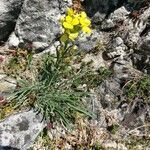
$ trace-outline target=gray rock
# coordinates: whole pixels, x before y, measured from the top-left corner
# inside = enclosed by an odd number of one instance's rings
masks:
[[[124,118],[122,122],[122,125],[128,128],[133,129],[139,126],[143,126],[145,124],[147,115],[149,115],[148,113],[150,109],[149,105],[145,103],[142,99],[135,99],[129,106],[127,110],[125,116],[124,114]]]
[[[132,54],[132,59],[134,66],[136,66],[137,69],[147,74],[150,74],[150,56],[146,54],[145,53],[145,52],[136,51],[136,52]]]
[[[103,36],[101,32],[97,32],[96,30],[93,30],[92,34],[89,36],[84,36],[78,39],[75,44],[77,45],[79,50],[83,50],[89,52],[89,51],[94,49],[96,47],[99,40],[103,39]]]
[[[144,11],[140,16],[139,19],[143,21],[148,21],[148,19],[150,15],[150,7]]]
[[[98,25],[96,24],[101,24],[101,23],[105,18],[106,14],[104,13],[100,13],[99,11],[97,12],[96,12],[92,18],[92,23]]]
[[[91,112],[95,115],[89,120],[90,124],[96,124],[100,127],[104,127],[104,129],[107,125],[103,111],[103,104],[101,102],[100,96],[97,95],[100,95],[96,92],[98,91],[91,90],[90,93],[90,97],[85,99],[84,101],[86,106],[90,112]]]
[[[142,20],[139,20],[134,24],[132,20],[126,20],[126,26],[127,24],[126,29],[127,30],[128,30],[126,35],[124,41],[129,47],[134,49],[137,48],[137,44],[141,37],[140,36],[140,35],[146,27],[146,23]]]
[[[129,47],[133,49],[137,49],[140,44],[139,42],[141,39],[141,34],[145,29],[148,22],[148,18],[150,17],[150,8],[147,9],[141,14],[137,20],[133,17],[132,19],[128,18],[124,20],[124,24],[123,25],[120,29],[119,32],[120,32],[122,36],[121,36],[124,41],[125,44]]]
[[[20,150],[16,148],[15,147],[5,146],[4,146],[0,146],[0,150]]]
[[[148,55],[150,55],[150,31],[147,36],[142,37],[142,40],[140,41],[139,48],[138,49],[142,52]]]
[[[9,37],[9,38],[6,44],[7,44],[9,48],[12,47],[18,47],[19,43],[19,38],[15,35],[14,31]]]
[[[31,47],[37,51],[47,50],[45,49],[48,48],[49,46],[49,44],[45,42],[46,43],[42,42],[33,42],[32,45],[34,47]]]
[[[98,11],[102,13],[107,13],[108,12],[110,8],[117,7],[119,1],[117,0],[110,0],[112,1],[108,0],[94,0],[90,1],[88,0],[84,0],[85,4],[88,9],[86,10],[88,10],[90,14],[95,14],[95,12],[99,12]],[[112,10],[113,12],[113,9]]]
[[[99,87],[99,91],[101,103],[104,109],[105,108],[110,109],[118,107],[118,106],[120,102],[125,100],[125,97],[122,95],[124,94],[122,88],[122,87],[126,82],[138,77],[142,76],[142,72],[139,71],[133,68],[132,67],[132,63],[130,59],[125,60],[125,59],[118,58],[111,64],[111,68],[113,73],[113,76],[105,80]]]
[[[140,73],[132,68],[132,61],[128,58],[127,60],[119,58],[117,59],[116,59],[114,63],[113,62],[112,67],[115,77],[121,80],[123,79],[127,79],[127,80],[131,79],[136,76],[136,73],[140,75]]]
[[[140,49],[143,50],[144,53],[148,53],[150,56],[150,39],[146,39],[148,40],[144,40],[141,45]]]
[[[12,78],[8,77],[4,74],[0,74],[0,93],[5,93],[10,92],[15,89],[16,85],[16,80],[15,80]]]
[[[117,9],[112,13],[110,14],[109,19],[114,20],[112,21],[125,20],[126,19],[128,14],[131,13],[124,7],[126,6],[123,6]]]
[[[16,19],[18,18],[19,12],[20,14],[22,4],[24,0],[10,0],[12,1],[6,0],[1,0],[0,3],[0,40],[5,40],[10,34],[14,29],[15,27]]]
[[[112,21],[114,20],[108,19],[104,21],[103,21],[101,25],[101,30],[103,30],[104,31],[113,29],[115,26],[114,22]]]
[[[7,75],[5,74],[0,74],[0,80],[4,79]]]
[[[128,149],[125,145],[120,143],[118,144],[117,142],[109,140],[108,140],[106,141],[102,144],[102,145],[104,149],[113,149],[124,150],[128,150]]]
[[[101,27],[104,31],[108,31],[105,29],[110,29],[112,30],[107,30],[111,33],[115,35],[115,37],[117,36],[121,37],[125,44],[126,45],[130,48],[133,49],[137,48],[140,44],[139,42],[141,39],[141,33],[145,30],[146,26],[147,22],[148,24],[148,19],[150,15],[150,8],[146,9],[143,13],[139,15],[138,19],[134,18],[135,17],[130,18],[129,15],[131,12],[131,11],[126,5],[117,9],[109,15],[108,19],[106,19],[102,22]]]
[[[138,69],[144,72],[144,73],[148,73],[149,75],[150,71],[150,31],[147,35],[142,37],[138,42],[139,44],[137,46],[137,51],[136,49],[132,55],[132,59],[133,63],[136,67]]]
[[[37,49],[45,48],[45,44],[50,44],[53,40],[57,38],[61,31],[61,29],[59,21],[61,14],[63,14],[69,4],[67,2],[58,0],[50,0],[52,1],[46,0],[41,1],[37,0],[25,0],[23,5],[21,13],[18,18],[15,30],[15,34],[19,37],[20,43],[23,43],[23,45],[28,44],[32,44],[33,42]],[[37,44],[37,42],[39,43],[41,44]]]
[[[123,6],[117,9],[113,12],[112,12],[108,18],[109,19],[104,20],[102,23],[101,27],[103,30],[108,28],[112,28],[115,27],[116,24],[120,21],[122,21],[126,19],[128,14],[131,13]]]
[[[123,1],[115,0],[84,0],[85,6],[86,9],[90,17],[92,17],[93,24],[94,23],[99,25],[99,23],[100,25],[103,20],[104,22],[104,19],[108,17],[114,10],[120,7],[124,4],[124,1],[122,0]]]
[[[106,109],[106,108],[110,110],[110,109],[114,108],[114,101],[118,99],[119,98],[117,97],[122,95],[122,92],[120,88],[120,80],[116,78],[110,78],[106,80],[99,86],[98,90],[100,97],[101,104],[104,109]]]
[[[42,130],[44,126],[45,126],[43,122],[41,122],[41,117],[37,115],[36,114],[33,110],[29,110],[31,111],[26,111],[18,114],[9,116],[8,118],[0,122],[0,145],[2,146],[6,146],[15,147],[22,150],[27,150],[34,141],[35,139]]]
[[[111,43],[107,52],[107,56],[110,58],[114,58],[119,56],[120,58],[124,58],[122,57],[126,56],[127,52],[126,53],[127,49],[126,45],[125,45],[123,40],[119,37],[115,37],[117,38],[113,39],[112,44]]]

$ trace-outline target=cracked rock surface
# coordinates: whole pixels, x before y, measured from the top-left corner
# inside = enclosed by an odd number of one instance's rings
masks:
[[[29,148],[31,143],[34,141],[37,136],[42,130],[44,126],[44,124],[41,117],[37,115],[36,114],[33,110],[29,110],[31,111],[26,111],[16,114],[10,116],[5,120],[0,122],[0,145],[4,147],[5,146],[9,146],[24,150],[28,149]]]

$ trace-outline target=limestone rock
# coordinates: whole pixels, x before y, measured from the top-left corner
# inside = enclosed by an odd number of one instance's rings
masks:
[[[146,104],[143,100],[139,98],[140,99],[135,99],[129,106],[127,110],[125,116],[124,114],[124,118],[122,122],[122,125],[129,129],[133,129],[139,126],[143,126],[144,125],[146,121],[146,117],[150,115],[149,112],[150,112],[150,108],[148,104]]]
[[[144,53],[148,55],[150,55],[150,31],[147,35],[147,36],[142,37],[142,39],[139,45],[139,50]]]
[[[41,132],[44,126],[44,123],[40,121],[42,121],[40,116],[36,115],[36,113],[31,110],[30,111],[26,111],[18,114],[9,116],[8,118],[0,122],[0,145],[3,146],[7,146],[14,147],[19,149],[24,150],[28,149],[39,133],[40,132]]]
[[[110,150],[113,149],[123,150],[127,150],[127,147],[126,149],[125,145],[119,143],[118,145],[115,141],[106,141],[103,145],[104,148],[109,150],[110,148]]]
[[[126,53],[127,49],[126,45],[125,45],[123,40],[119,37],[116,37],[112,42],[112,43],[109,48],[109,52],[108,50],[107,55],[109,58],[114,58],[120,56],[118,57],[123,58],[125,55],[126,57],[127,51]]]
[[[105,14],[109,13],[110,9],[112,10],[110,11],[114,11],[114,7],[115,9],[118,5],[119,1],[117,0],[109,1],[111,0],[94,0],[90,1],[88,0],[84,0],[84,4],[85,2],[87,9],[88,7],[87,11],[88,9],[89,14],[93,16],[95,13],[99,11],[101,13],[105,13]],[[121,3],[122,5],[122,2]]]
[[[88,52],[94,49],[97,45],[100,40],[103,39],[103,36],[101,32],[100,33],[95,30],[93,30],[92,34],[89,36],[83,36],[79,38],[76,42],[76,46],[77,45],[79,50],[87,51]]]
[[[108,18],[109,19],[107,19],[102,22],[101,29],[105,30],[108,29],[115,28],[115,27],[117,23],[125,20],[126,19],[127,19],[129,13],[131,13],[126,9],[127,8],[123,6],[117,9],[113,12],[112,12]]]
[[[120,89],[120,80],[117,78],[110,78],[106,80],[99,86],[98,91],[100,96],[101,95],[100,99],[102,107],[105,109],[107,108],[109,109],[113,107],[114,107],[113,101],[116,99],[116,100],[119,98],[116,98],[122,94],[122,91]]]
[[[14,90],[16,86],[16,80],[12,79],[13,78],[8,77],[4,74],[0,74],[0,93],[4,93],[11,92],[11,90]]]
[[[32,44],[36,45],[36,49],[38,49],[39,47],[40,50],[45,49],[45,44],[51,44],[53,40],[57,38],[61,32],[61,29],[59,21],[61,14],[63,14],[65,10],[65,9],[68,5],[68,3],[64,1],[56,0],[50,0],[52,1],[46,0],[41,1],[37,0],[25,0],[23,5],[21,13],[18,18],[15,30],[15,34],[19,37],[20,43],[23,43],[23,45],[28,44],[26,45]],[[41,44],[37,44],[37,42],[39,43]],[[62,10],[60,9],[63,8]]]
[[[16,36],[14,32],[9,36],[9,38],[7,42],[9,43],[7,43],[10,49],[11,46],[12,47],[18,47],[19,43],[19,38]]]
[[[1,0],[0,3],[0,40],[6,40],[12,31],[14,31],[16,21],[18,17],[21,10],[21,7],[24,0],[10,0],[12,1],[6,0]]]

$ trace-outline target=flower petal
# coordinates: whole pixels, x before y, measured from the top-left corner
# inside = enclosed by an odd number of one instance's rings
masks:
[[[73,29],[73,25],[67,22],[64,22],[63,24],[64,28],[69,29]]]
[[[82,27],[83,32],[87,33],[91,33],[91,29],[89,27],[85,26],[86,27]]]
[[[84,18],[88,17],[87,16],[85,12],[83,10],[81,13],[81,17]]]
[[[80,22],[82,26],[88,26],[92,23],[91,22],[89,19],[85,18],[80,18]]]
[[[73,33],[69,34],[69,39],[73,40],[72,41],[76,39],[78,37],[78,33]]]
[[[72,21],[72,17],[68,16],[66,16],[66,22],[71,23]]]
[[[70,16],[74,15],[74,12],[72,8],[68,8],[67,10],[67,14]]]
[[[79,23],[79,22],[78,18],[74,18],[72,22],[73,25],[78,25]]]

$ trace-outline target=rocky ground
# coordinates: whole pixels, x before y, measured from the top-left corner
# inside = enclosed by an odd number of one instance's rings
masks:
[[[87,150],[91,149],[96,150],[100,149],[109,150],[130,150],[134,149],[143,150],[150,150],[150,75],[150,0],[72,0],[45,0],[41,1],[37,0],[1,0],[0,4],[0,94],[0,150],[6,149],[19,149],[24,150],[29,149],[38,150],[63,149],[61,150],[72,149],[83,149]],[[71,133],[67,129],[61,126],[56,126],[52,127],[41,119],[41,115],[34,112],[34,109],[25,108],[20,110],[13,110],[13,103],[8,104],[7,99],[12,90],[17,87],[17,79],[22,77],[31,78],[33,77],[26,69],[26,50],[31,50],[35,52],[33,59],[37,62],[42,54],[48,51],[54,52],[58,44],[58,38],[61,33],[61,27],[59,22],[60,16],[64,14],[67,7],[72,7],[77,10],[84,10],[88,15],[92,23],[92,34],[87,37],[82,37],[77,40],[76,44],[80,50],[86,51],[86,55],[82,61],[87,63],[91,61],[91,67],[93,71],[105,66],[106,69],[112,73],[100,83],[96,89],[91,89],[91,97],[87,103],[87,107],[96,114],[95,118],[89,119],[78,116],[76,120],[75,128]],[[14,57],[14,52],[21,63],[15,67],[11,65],[14,61],[11,61]]]

